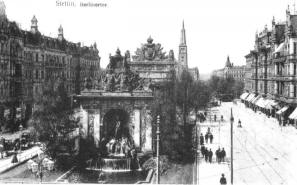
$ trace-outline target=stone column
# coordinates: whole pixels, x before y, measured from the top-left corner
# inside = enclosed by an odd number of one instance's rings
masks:
[[[289,88],[289,97],[292,97],[290,98],[294,97],[294,87],[293,82],[291,82]]]
[[[146,116],[145,123],[145,129],[144,127],[145,132],[145,136],[144,140],[143,147],[142,147],[144,152],[148,151],[152,151],[152,121],[151,112],[149,111],[147,111],[145,115]]]
[[[133,138],[135,146],[135,147],[139,147],[140,145],[140,110],[136,109],[134,110],[133,121],[133,128],[134,126],[133,133]]]
[[[289,75],[294,75],[294,64],[291,62],[289,65]]]
[[[86,138],[88,134],[88,112],[82,108],[81,107],[80,114],[80,118],[81,132],[81,136],[84,138]]]
[[[278,66],[275,62],[274,67],[274,75],[277,75],[278,67]]]
[[[94,132],[93,134],[94,138],[94,142],[97,148],[98,146],[99,148],[100,136],[100,119],[101,121],[100,113],[96,113],[98,114],[94,114],[94,124],[93,128]]]
[[[277,94],[278,84],[279,83],[275,82],[274,87],[274,93]]]

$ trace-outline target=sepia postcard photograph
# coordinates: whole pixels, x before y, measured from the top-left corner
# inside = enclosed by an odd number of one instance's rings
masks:
[[[296,0],[16,0],[0,0],[0,184],[186,184],[209,185],[297,185],[297,70],[297,13]]]

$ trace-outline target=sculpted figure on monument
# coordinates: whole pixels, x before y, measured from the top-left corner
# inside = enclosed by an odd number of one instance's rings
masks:
[[[120,77],[120,90],[123,91],[127,91],[128,89],[128,84],[129,86],[128,81],[128,77],[126,73],[127,72],[125,72],[121,74]]]
[[[109,57],[110,59],[110,61],[107,67],[107,69],[111,69],[114,70],[114,69],[122,67],[122,62],[124,58],[124,57],[121,56],[121,53],[118,47],[116,53],[114,56],[111,56],[111,53]]]
[[[153,43],[153,38],[152,40],[151,36],[147,39],[147,43],[141,46],[141,48],[138,48],[135,53],[135,56],[133,56],[133,60],[137,61],[150,60],[160,60],[165,59],[165,53],[162,52],[163,49],[159,43],[157,44]]]
[[[170,61],[174,61],[174,54],[173,50],[170,50],[169,53],[168,57]]]
[[[108,69],[108,71],[106,75],[105,74],[104,83],[104,90],[107,91],[113,91],[114,89],[115,83],[115,79],[113,73],[112,75],[112,70],[110,69]]]
[[[90,77],[86,78],[85,77],[84,84],[85,89],[89,89],[87,90],[92,89],[92,79],[91,81]]]
[[[125,54],[125,58],[127,62],[130,62],[131,61],[130,52],[128,49]]]

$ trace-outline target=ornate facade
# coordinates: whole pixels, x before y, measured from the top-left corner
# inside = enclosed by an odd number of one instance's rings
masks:
[[[161,44],[157,43],[153,43],[153,38],[149,37],[146,43],[136,50],[135,55],[130,58],[129,51],[126,52],[127,61],[131,67],[131,69],[139,73],[140,77],[145,79],[150,80],[155,84],[160,82],[169,81],[175,78],[175,69],[177,62],[174,57],[173,49],[169,51],[168,56],[163,50]]]
[[[130,56],[126,53],[123,57],[120,51],[118,48],[114,56],[110,56],[110,61],[105,72],[102,73],[98,81],[89,79],[85,83],[85,89],[81,94],[74,97],[80,108],[79,109],[80,122],[82,129],[83,137],[91,137],[98,148],[105,140],[119,139],[117,134],[113,133],[116,127],[121,129],[120,138],[126,138],[140,151],[144,152],[153,150],[152,129],[151,104],[153,100],[153,93],[151,89],[151,83],[153,79],[142,78],[138,72],[134,71],[128,61]],[[120,125],[116,126],[116,121]],[[115,120],[116,116],[118,120]]]
[[[62,25],[58,29],[58,34],[57,38],[53,38],[42,35],[39,31],[37,18],[34,15],[31,21],[31,27],[30,31],[23,30],[14,22],[8,20],[5,11],[5,7],[3,3],[0,12],[0,100],[0,127],[5,125],[9,127],[16,123],[28,118],[31,114],[34,105],[35,97],[42,95],[44,82],[50,79],[57,79],[64,80],[68,94],[79,93],[84,82],[84,78],[89,77],[98,78],[100,70],[100,58],[98,54],[96,43],[90,47],[81,47],[79,43],[73,43],[68,41],[64,38]]]

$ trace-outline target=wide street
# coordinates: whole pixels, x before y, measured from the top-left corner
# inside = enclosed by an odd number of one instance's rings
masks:
[[[259,112],[255,113],[251,109],[247,108],[241,103],[222,103],[221,106],[213,108],[212,112],[216,111],[217,116],[223,115],[225,120],[218,128],[219,122],[211,124],[215,125],[211,129],[214,135],[214,142],[212,150],[219,145],[226,148],[227,158],[230,158],[230,119],[231,107],[233,111],[234,121],[233,133],[234,137],[234,184],[296,184],[297,178],[295,175],[297,162],[297,144],[293,141],[297,140],[297,129],[292,126],[280,127],[275,118],[267,118],[264,114]],[[199,169],[200,184],[205,184],[201,182],[213,184],[219,184],[220,173],[225,173],[229,185],[230,183],[230,162],[228,162],[229,169],[224,168],[223,165],[214,164],[206,164],[202,159]],[[208,123],[202,123],[202,134],[205,134],[206,128],[203,124],[210,124]],[[242,123],[242,128],[237,127],[239,118]]]

